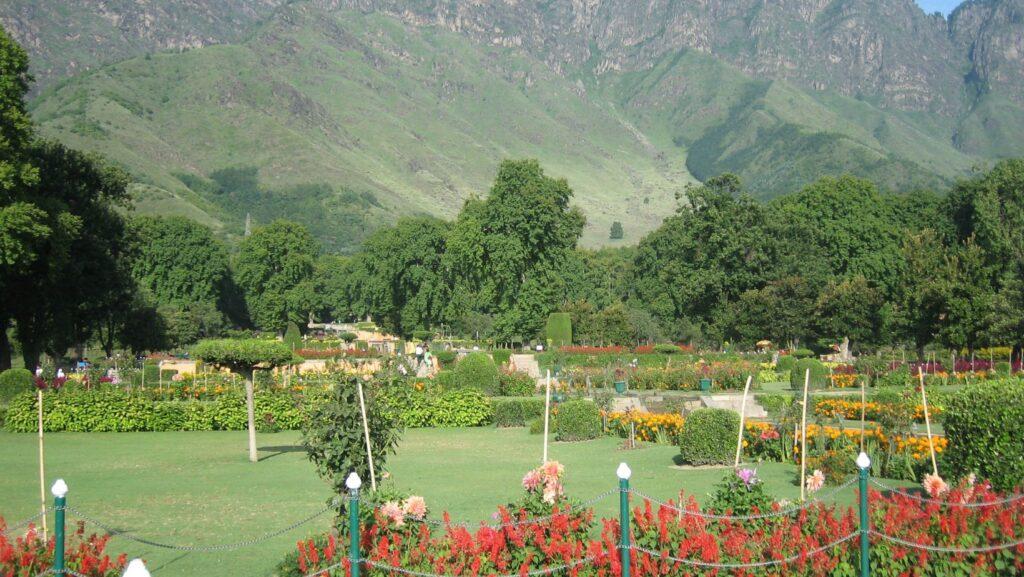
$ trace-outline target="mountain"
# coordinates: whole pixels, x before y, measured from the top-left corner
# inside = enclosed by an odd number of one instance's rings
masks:
[[[606,244],[611,221],[623,221],[629,243],[658,224],[686,183],[728,171],[739,174],[756,194],[765,198],[793,190],[821,175],[851,171],[892,190],[945,186],[978,164],[1024,151],[1024,0],[972,0],[946,18],[926,14],[910,0],[329,0],[231,0],[214,4],[191,0],[106,1],[16,0],[0,6],[0,21],[29,49],[41,88],[31,106],[42,133],[79,147],[102,152],[128,168],[138,181],[139,206],[149,212],[185,212],[237,234],[247,213],[259,222],[284,215],[307,223],[332,249],[349,250],[372,229],[403,214],[453,215],[467,196],[484,193],[501,157],[537,156],[553,175],[567,177],[588,219],[587,244]]]

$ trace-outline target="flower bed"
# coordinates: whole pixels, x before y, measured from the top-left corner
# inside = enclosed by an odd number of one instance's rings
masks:
[[[728,570],[728,574],[750,576],[783,575],[810,576],[855,575],[859,567],[858,520],[852,508],[810,502],[796,512],[783,511],[793,506],[771,499],[753,470],[728,473],[713,495],[709,512],[727,517],[709,520],[694,498],[680,493],[680,500],[659,504],[635,496],[630,518],[631,543],[630,570],[637,577],[692,575],[725,575],[713,565],[747,565]],[[619,519],[601,519],[599,536],[592,536],[593,511],[577,506],[560,491],[561,466],[549,463],[553,470],[539,469],[526,474],[526,497],[497,511],[495,525],[482,524],[475,529],[451,523],[445,512],[439,531],[432,532],[424,518],[417,518],[397,500],[375,510],[371,522],[361,525],[360,544],[370,574],[412,573],[468,576],[507,575],[549,572],[578,577],[615,577],[622,574]],[[965,507],[961,505],[994,502],[1003,497],[984,484],[967,481],[956,488],[931,495],[939,501],[925,505],[909,497],[869,492],[871,527],[879,533],[872,540],[869,560],[872,574],[880,577],[970,575],[1017,575],[1024,570],[1024,545],[976,553],[934,552],[891,543],[881,535],[916,545],[964,549],[1011,544],[1024,538],[1024,501],[1019,500],[995,507]],[[298,577],[339,565],[324,575],[339,576],[350,574],[340,544],[346,542],[343,529],[339,535],[303,540],[276,573],[282,577]],[[756,520],[727,516],[779,512]],[[417,503],[418,511],[426,511],[425,503]],[[812,491],[824,484],[815,482]]]
[[[31,525],[19,536],[12,538],[4,533],[7,529],[4,519],[0,516],[0,575],[7,577],[33,577],[46,574],[52,568],[55,543],[54,535],[45,542],[36,527]],[[122,554],[112,560],[105,550],[111,536],[85,535],[84,524],[80,523],[74,531],[68,534],[65,546],[65,568],[87,577],[116,577],[122,574],[126,563],[126,555]]]
[[[816,401],[814,405],[814,414],[831,418],[838,417],[855,420],[861,419],[861,407],[865,407],[865,420],[876,421],[883,419],[897,409],[890,404],[868,401],[863,404],[858,400],[824,398]],[[924,405],[915,405],[913,417],[916,422],[924,422]],[[929,403],[929,412],[930,418],[934,418],[942,413],[943,409],[941,405]]]
[[[621,437],[628,437],[631,423],[634,427],[635,437],[638,441],[675,444],[683,425],[684,420],[681,415],[673,413],[649,413],[629,411],[630,412],[612,412],[607,415],[609,427],[615,428]]]

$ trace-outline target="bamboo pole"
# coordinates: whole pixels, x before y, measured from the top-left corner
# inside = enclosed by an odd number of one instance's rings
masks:
[[[808,392],[809,384],[809,377],[810,369],[805,370],[805,380],[803,394],[802,419],[801,432],[801,466],[800,489],[801,501],[806,500],[806,466],[807,456],[806,439],[807,435],[806,430]]]
[[[866,409],[866,378],[861,378],[861,422],[860,445],[860,450],[863,454],[865,450]]]
[[[42,522],[43,540],[47,540],[46,500],[45,484],[44,433],[43,410],[43,390],[39,389],[37,393],[38,417],[38,434],[39,456],[39,474]]]
[[[742,449],[742,442],[744,434],[745,412],[748,394],[752,381],[752,375],[748,375],[742,399],[739,428],[736,451],[735,455],[734,468],[738,468],[739,466]]]
[[[372,490],[376,491],[376,484],[375,471],[373,461],[372,450],[368,427],[368,421],[362,385],[362,379],[356,379],[363,425],[365,443],[367,451],[369,470],[370,470],[371,486]]]
[[[551,386],[551,374],[550,369],[547,368],[546,375],[545,413],[544,418],[543,453],[542,464],[546,464],[548,461],[548,445],[549,423],[550,408]]]
[[[927,436],[931,460],[933,465],[933,474],[938,476],[937,463],[933,440],[930,425],[930,419],[923,373],[919,375],[924,415],[925,419]]]

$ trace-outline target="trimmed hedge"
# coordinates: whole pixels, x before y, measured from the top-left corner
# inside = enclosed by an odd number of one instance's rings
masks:
[[[0,402],[4,402],[9,400],[21,393],[30,392],[34,389],[34,378],[32,372],[26,369],[20,368],[13,368],[0,372]]]
[[[537,384],[535,380],[525,373],[517,372],[510,373],[501,373],[499,377],[500,393],[503,396],[516,397],[531,396],[536,393]]]
[[[739,415],[734,410],[706,408],[695,410],[687,415],[679,435],[680,451],[683,462],[690,465],[707,465],[726,464],[732,462],[734,458],[740,423]]]
[[[401,425],[411,428],[449,427],[471,427],[489,424],[493,416],[493,409],[487,397],[475,389],[453,389],[440,392],[436,388],[422,390],[406,389],[390,393],[388,402],[395,417]]]
[[[482,352],[472,352],[459,361],[454,370],[455,385],[460,388],[472,388],[481,391],[490,396],[494,396],[500,393],[499,371],[490,356]]]
[[[973,472],[981,479],[988,479],[997,490],[1008,491],[1024,486],[1024,391],[1024,382],[1017,380],[999,380],[972,385],[952,395],[947,401],[943,415],[943,425],[949,444],[944,457],[955,479]]]
[[[654,351],[658,353],[665,354],[678,354],[682,352],[682,349],[676,345],[672,344],[658,344],[654,346]]]
[[[572,330],[571,317],[569,313],[561,312],[556,312],[549,315],[546,326],[546,337],[552,347],[572,346]]]
[[[544,410],[544,399],[493,399],[494,424],[498,427],[520,427],[525,426],[534,419],[543,416]]]
[[[247,418],[244,396],[236,393],[226,394],[213,401],[154,401],[142,395],[114,389],[68,390],[44,395],[44,431],[109,432],[212,430],[246,430]],[[290,395],[259,390],[255,395],[256,420],[261,430],[299,429],[302,424],[303,414]],[[37,411],[35,394],[25,393],[15,397],[9,405],[5,420],[5,429],[11,432],[32,432],[37,430]]]
[[[559,441],[581,441],[594,439],[600,436],[602,432],[602,427],[599,409],[595,403],[587,400],[575,400],[560,404],[557,409],[557,418],[554,424],[555,438]]]
[[[802,391],[804,384],[806,372],[809,368],[810,372],[809,389],[826,388],[829,384],[829,372],[827,367],[817,359],[805,358],[795,362],[790,375],[790,385],[793,390]]]

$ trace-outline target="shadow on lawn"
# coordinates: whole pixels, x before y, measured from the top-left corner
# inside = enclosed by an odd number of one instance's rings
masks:
[[[305,448],[298,445],[283,445],[279,446],[274,446],[260,447],[259,449],[260,453],[269,453],[259,458],[260,462],[268,460],[279,455],[288,453],[305,452]]]

